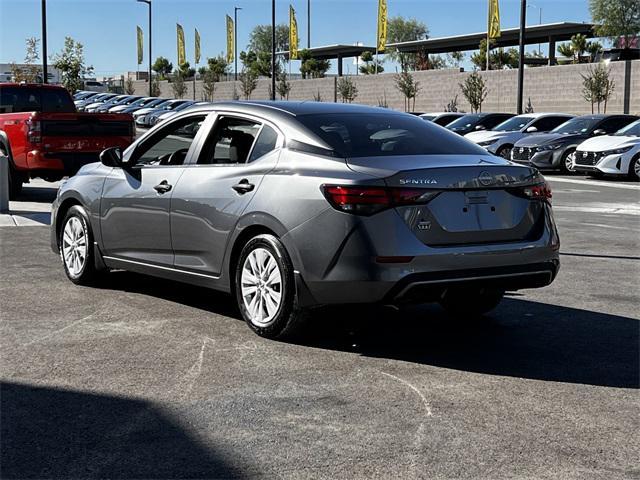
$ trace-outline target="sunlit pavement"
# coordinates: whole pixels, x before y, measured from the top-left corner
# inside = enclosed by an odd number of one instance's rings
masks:
[[[640,185],[636,183],[549,175],[561,239],[562,269],[551,287],[514,293],[487,318],[472,322],[449,318],[435,305],[395,312],[389,309],[349,308],[317,311],[306,335],[295,344],[270,341],[254,336],[239,318],[230,297],[204,289],[123,272],[112,272],[99,288],[76,287],[65,278],[59,258],[49,250],[47,226],[27,226],[19,219],[0,231],[0,288],[2,400],[2,478],[205,478],[222,477],[397,478],[630,478],[638,475],[640,419],[638,415],[640,303]],[[10,205],[22,217],[45,213],[56,190],[42,181],[26,187],[23,200]]]

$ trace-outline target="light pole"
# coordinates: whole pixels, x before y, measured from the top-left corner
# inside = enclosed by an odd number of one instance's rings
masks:
[[[152,7],[151,0],[136,0],[137,2],[144,3],[148,5],[148,11],[149,17],[148,22],[149,38],[148,71],[149,93],[149,97],[153,96],[152,79]]]
[[[276,69],[276,9],[275,0],[272,0],[272,48],[271,71],[271,100],[275,102],[275,91],[276,81],[275,77]]]
[[[528,4],[527,7],[530,8],[537,8],[539,11],[539,25],[543,24],[542,23],[542,7],[532,4]],[[541,55],[541,45],[539,42],[538,51],[539,55]]]
[[[311,7],[310,0],[307,0],[307,48],[310,49],[311,39],[311,28],[310,24],[311,16],[310,10],[311,12]]]
[[[47,57],[47,43],[46,20],[46,0],[42,0],[41,4],[42,10],[41,18],[42,24],[42,47],[43,69],[43,83],[48,83]]]
[[[234,78],[237,82],[238,78],[238,74],[237,61],[238,57],[237,38],[237,14],[238,10],[242,10],[242,8],[240,7],[234,7],[234,63],[234,68],[235,76]]]
[[[521,0],[520,21],[519,44],[519,63],[518,74],[517,97],[517,113],[518,115],[522,114],[523,92],[524,70],[524,53],[526,24],[527,0]]]

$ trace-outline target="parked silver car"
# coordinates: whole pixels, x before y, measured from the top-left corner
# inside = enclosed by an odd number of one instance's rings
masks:
[[[312,307],[329,304],[358,303],[396,304],[437,301],[454,314],[482,314],[497,306],[505,291],[550,285],[559,269],[559,241],[551,210],[549,187],[535,168],[513,164],[494,156],[450,131],[412,115],[366,106],[312,102],[230,102],[191,107],[147,132],[124,152],[110,148],[101,154],[102,163],[88,164],[62,186],[52,206],[51,248],[60,254],[65,272],[72,282],[85,285],[110,268],[130,270],[206,286],[232,293],[247,324],[259,335],[273,338],[291,334]]]

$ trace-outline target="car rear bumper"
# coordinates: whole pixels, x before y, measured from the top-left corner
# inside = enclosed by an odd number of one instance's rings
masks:
[[[99,161],[99,157],[100,151],[86,152],[42,152],[38,150],[34,150],[27,153],[27,164],[29,172],[32,177],[54,173],[59,174],[61,177],[74,175],[82,166]]]

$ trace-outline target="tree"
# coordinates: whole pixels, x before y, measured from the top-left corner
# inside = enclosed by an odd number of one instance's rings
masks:
[[[247,46],[247,51],[255,52],[259,60],[263,60],[268,57],[267,62],[269,69],[264,69],[260,75],[270,77],[271,66],[272,36],[272,28],[270,24],[263,25],[257,25],[250,34],[249,39],[249,43]],[[280,24],[276,26],[276,52],[285,51],[289,50],[289,24]],[[276,79],[285,62],[284,56],[276,56],[276,62],[277,66]]]
[[[39,55],[38,50],[39,40],[34,37],[30,37],[26,39],[26,52],[24,61],[25,67],[19,67],[15,62],[10,64],[13,81],[20,82],[34,83],[41,79],[41,71],[38,65]]]
[[[182,98],[186,95],[187,91],[187,87],[185,83],[185,78],[180,72],[176,72],[176,73],[171,84],[175,99],[176,98]]]
[[[130,76],[126,79],[125,83],[124,88],[126,94],[131,95],[135,94],[135,85],[132,78]]]
[[[592,42],[588,41],[586,35],[580,34],[576,34],[571,37],[570,43],[564,43],[559,45],[557,49],[558,53],[563,56],[571,59],[571,63],[577,64],[586,61],[593,61],[597,53],[599,53],[602,49],[602,45],[596,41]],[[588,59],[584,57],[584,52],[589,52],[590,56]]]
[[[453,68],[459,68],[461,64],[464,60],[465,59],[465,55],[463,52],[459,51],[455,51],[447,54],[447,65]]]
[[[413,75],[406,71],[404,71],[395,75],[395,87],[404,95],[404,108],[406,112],[415,110],[415,100],[421,88],[419,82],[415,81]],[[411,101],[413,101],[413,105],[411,105]]]
[[[534,108],[532,104],[531,99],[529,96],[528,99],[527,105],[524,111],[525,114],[530,114],[534,113]]]
[[[221,54],[219,56],[207,59],[207,65],[208,69],[212,74],[216,82],[220,81],[224,75],[228,74],[229,65],[225,57]]]
[[[341,98],[343,103],[352,103],[358,95],[358,90],[356,84],[350,76],[342,77],[338,78],[337,85],[337,90]]]
[[[313,100],[316,102],[322,102],[323,100],[322,96],[321,95],[319,88],[317,91],[318,92],[313,94]]]
[[[464,83],[459,84],[463,95],[466,98],[470,105],[473,113],[481,112],[481,107],[483,102],[488,94],[488,92],[483,78],[477,71],[473,71],[465,80]]]
[[[299,51],[299,58],[301,61],[300,71],[302,75],[303,79],[310,78],[323,78],[330,67],[330,60],[321,60],[313,58],[310,50],[304,49]]]
[[[55,55],[53,66],[60,71],[63,85],[72,94],[82,87],[84,77],[93,72],[93,67],[85,65],[83,46],[81,43],[74,40],[70,37],[65,37],[65,42],[63,50]]]
[[[634,36],[640,33],[640,0],[590,0],[589,5],[591,15],[594,23],[596,24],[595,31],[598,36],[607,37],[613,41],[616,46],[625,48],[629,48],[632,40]]]
[[[384,72],[384,69],[380,63],[375,62],[373,55],[370,51],[366,51],[362,53],[361,58],[365,65],[359,65],[359,72],[365,75],[374,74],[377,72],[380,73]]]
[[[161,95],[161,91],[158,78],[157,76],[156,76],[151,79],[151,90],[150,92],[151,96],[158,97]]]
[[[602,64],[598,64],[595,69],[589,67],[589,71],[588,75],[581,74],[583,81],[583,96],[587,101],[591,103],[591,109],[594,114],[594,105],[597,104],[597,112],[600,113],[600,107],[603,102],[604,109],[603,113],[606,113],[607,104],[609,99],[615,88],[615,84],[614,80],[610,78],[610,69],[608,69]]]
[[[180,65],[179,66],[178,72],[181,74],[184,79],[192,78],[195,74],[195,69],[190,67],[190,64],[187,60],[186,62]]]
[[[257,87],[258,79],[254,72],[243,67],[242,71],[239,76],[240,81],[242,90],[245,100],[249,100],[253,92]]]
[[[284,72],[279,75],[277,84],[276,85],[276,91],[281,99],[285,99],[288,100],[290,91],[292,87],[290,82],[287,80],[287,76]]]
[[[257,77],[263,76],[264,77],[271,77],[271,53],[263,52],[257,52],[250,50],[241,52],[240,53],[240,59],[246,69],[252,72],[253,75]],[[283,69],[280,63],[276,62],[276,79]]]
[[[517,48],[510,48],[506,50],[503,48],[499,48],[492,51],[489,55],[490,68],[496,70],[506,68],[518,68],[519,62],[519,54]],[[475,53],[471,56],[472,63],[480,70],[486,70],[487,43],[486,39],[482,39],[479,45],[479,51]]]
[[[425,51],[418,51],[415,58],[414,70],[431,70],[442,69],[446,68],[447,64],[446,59],[440,55],[430,55]]]
[[[416,19],[406,19],[401,16],[388,18],[388,31],[387,39],[388,43],[393,43],[426,39],[428,38],[428,29],[424,23]],[[395,49],[389,49],[387,53],[388,58],[399,63],[402,71],[415,70],[416,64],[416,54],[410,53],[404,53],[400,52]]]
[[[458,95],[456,94],[454,98],[450,100],[450,102],[445,106],[444,111],[447,112],[457,112],[458,110],[457,101],[458,103]]]
[[[173,64],[169,60],[164,57],[160,56],[156,60],[152,66],[152,70],[156,72],[159,75],[160,79],[165,79],[173,70]]]
[[[201,72],[203,84],[202,85],[203,92],[202,93],[202,100],[207,101],[212,101],[214,96],[216,80],[214,75],[209,69],[205,68],[203,72]]]

